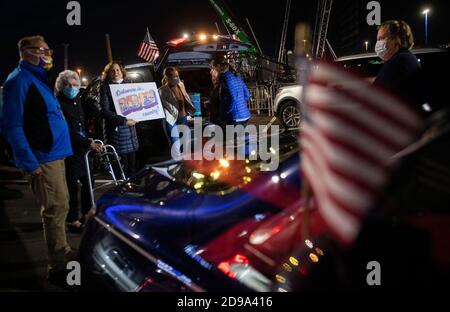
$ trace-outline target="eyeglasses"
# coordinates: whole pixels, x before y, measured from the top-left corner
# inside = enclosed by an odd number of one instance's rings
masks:
[[[48,49],[41,47],[36,47],[31,46],[23,48],[23,50],[32,49],[38,50],[40,54],[41,53],[49,56],[53,55],[54,50],[50,49]]]

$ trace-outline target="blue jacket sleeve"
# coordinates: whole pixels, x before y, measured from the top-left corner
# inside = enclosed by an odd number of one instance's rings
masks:
[[[234,104],[236,101],[238,97],[238,91],[236,88],[235,84],[231,75],[226,75],[225,78],[225,82],[227,93],[228,97],[229,96],[227,104],[225,110],[225,114],[230,114],[233,109]]]
[[[245,83],[241,80],[243,90],[244,94],[245,101],[247,102],[250,98],[250,93]]]
[[[15,161],[17,166],[24,169],[30,173],[35,170],[40,166],[30,147],[23,129],[23,121],[24,103],[30,86],[30,82],[19,79],[15,79],[5,83],[3,93],[3,106],[2,129],[3,134],[11,146],[13,151]]]

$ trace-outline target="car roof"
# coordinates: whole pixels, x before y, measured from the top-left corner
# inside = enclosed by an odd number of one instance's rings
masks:
[[[361,59],[373,58],[377,57],[376,53],[365,53],[361,54],[356,54],[347,56],[343,56],[336,59],[335,62],[340,62],[352,60]],[[415,48],[410,51],[414,54],[436,53],[444,52],[448,52],[448,48]]]

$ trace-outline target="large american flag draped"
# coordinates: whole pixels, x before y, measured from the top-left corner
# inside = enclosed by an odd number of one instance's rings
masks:
[[[150,35],[148,28],[147,31],[143,41],[141,43],[138,49],[137,54],[138,56],[142,58],[146,61],[150,63],[154,63],[158,57],[159,55],[159,50],[155,42]]]
[[[345,245],[351,244],[357,236],[363,218],[375,203],[378,194],[387,181],[390,170],[394,164],[393,156],[411,143],[420,125],[418,117],[403,103],[396,98],[383,92],[367,82],[330,64],[321,63],[311,72],[310,81],[305,91],[306,109],[307,114],[301,133],[301,146],[302,172],[309,184],[313,198],[312,202],[318,209],[319,222],[332,232],[339,242]]]

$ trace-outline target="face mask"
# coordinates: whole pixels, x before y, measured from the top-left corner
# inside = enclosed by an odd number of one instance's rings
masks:
[[[43,56],[37,55],[33,53],[28,51],[29,54],[37,58],[37,60],[35,65],[39,66],[48,71],[53,67],[53,58],[50,56]]]
[[[171,84],[174,85],[178,85],[180,83],[180,79],[178,78],[171,78],[170,81]]]
[[[376,54],[382,59],[385,57],[388,51],[387,47],[386,46],[386,40],[380,40],[376,42],[375,49]]]
[[[113,82],[118,83],[119,83],[119,84],[123,82],[124,79],[121,79]]]
[[[78,95],[79,91],[80,90],[76,87],[65,87],[63,90],[63,94],[69,99],[73,99]]]

